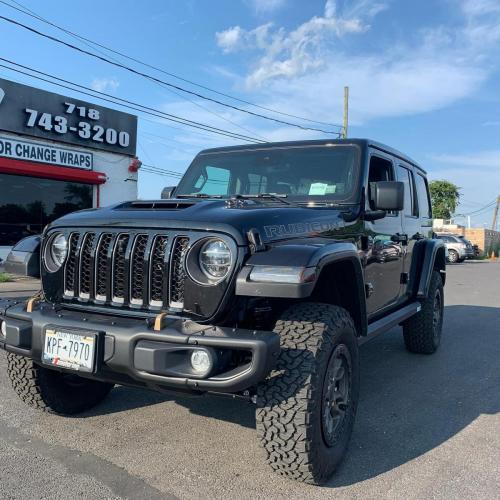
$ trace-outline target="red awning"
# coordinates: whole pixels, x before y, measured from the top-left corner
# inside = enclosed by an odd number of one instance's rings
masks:
[[[28,161],[0,157],[0,173],[8,174],[23,175],[35,177],[46,178],[97,185],[105,183],[107,179],[105,173],[74,168],[63,167],[54,165]]]

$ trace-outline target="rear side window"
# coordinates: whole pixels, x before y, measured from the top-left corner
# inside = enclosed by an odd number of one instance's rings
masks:
[[[430,199],[428,187],[426,179],[421,175],[417,174],[415,178],[418,201],[418,205],[420,217],[432,218],[432,212]]]
[[[404,212],[405,216],[418,217],[418,206],[416,198],[415,187],[413,177],[413,173],[408,169],[398,164],[397,170],[398,174],[398,180],[404,183]]]

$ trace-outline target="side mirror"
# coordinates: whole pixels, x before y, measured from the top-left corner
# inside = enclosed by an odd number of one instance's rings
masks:
[[[404,209],[404,183],[396,181],[378,181],[380,182],[373,183],[371,191],[375,210],[394,211],[399,211]]]
[[[161,195],[161,199],[167,199],[172,198],[175,190],[177,186],[168,186],[163,189]]]
[[[5,271],[10,274],[29,277],[40,278],[40,251],[41,237],[37,235],[33,235],[20,240],[12,249],[8,255],[5,264]]]

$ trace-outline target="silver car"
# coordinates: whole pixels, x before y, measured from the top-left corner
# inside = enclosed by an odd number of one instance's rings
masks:
[[[453,263],[462,262],[469,257],[471,251],[473,252],[472,244],[471,246],[469,243],[470,249],[467,248],[467,243],[463,239],[458,236],[450,234],[445,234],[441,233],[436,235],[437,238],[443,240],[448,251],[448,262]]]

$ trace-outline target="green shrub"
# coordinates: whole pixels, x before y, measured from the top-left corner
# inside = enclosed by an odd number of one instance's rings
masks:
[[[13,281],[11,277],[8,274],[4,273],[0,273],[0,283],[11,282]]]

